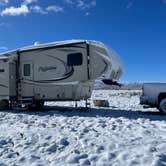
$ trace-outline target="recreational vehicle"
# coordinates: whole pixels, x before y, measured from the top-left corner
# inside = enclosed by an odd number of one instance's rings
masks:
[[[94,82],[96,79],[107,80],[111,85],[117,82],[123,73],[124,71],[123,63],[115,52],[100,42],[83,40],[72,40],[70,41],[65,41],[46,44],[41,44],[23,48],[12,51],[7,52],[0,55],[0,108],[1,110],[5,109],[10,106],[13,108],[27,109],[32,106],[42,107],[45,101],[78,101],[82,99],[86,99],[90,98],[94,86]]]

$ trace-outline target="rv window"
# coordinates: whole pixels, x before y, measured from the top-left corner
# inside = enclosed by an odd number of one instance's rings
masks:
[[[68,66],[78,66],[82,65],[83,61],[82,57],[82,53],[72,53],[74,54],[69,54],[67,58],[67,62]]]
[[[4,69],[0,69],[0,72],[5,72],[5,70]]]
[[[24,64],[24,76],[30,76],[30,64]]]

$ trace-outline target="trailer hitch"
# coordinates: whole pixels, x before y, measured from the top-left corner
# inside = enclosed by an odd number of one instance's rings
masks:
[[[114,85],[120,87],[124,86],[122,85],[124,84],[121,84],[116,81],[115,81],[108,79],[104,79],[102,80],[104,84],[109,85]]]

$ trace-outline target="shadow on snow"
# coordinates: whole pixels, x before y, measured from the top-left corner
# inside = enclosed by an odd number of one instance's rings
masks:
[[[42,110],[42,111],[33,110],[29,111],[21,111],[9,110],[4,112],[8,112],[18,114],[36,115],[39,116],[57,116],[72,117],[76,116],[77,117],[92,117],[115,118],[125,118],[133,120],[136,120],[140,118],[152,120],[150,121],[166,121],[166,116],[161,115],[160,112],[155,112],[136,110],[137,111],[127,110],[112,109],[92,108],[87,109],[83,108],[75,108],[67,107],[49,106],[45,106]]]

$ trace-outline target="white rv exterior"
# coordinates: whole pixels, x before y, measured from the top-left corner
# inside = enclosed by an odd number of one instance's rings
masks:
[[[99,42],[94,41],[78,40],[73,40],[69,41],[65,41],[47,44],[28,47],[23,48],[13,51],[1,54],[0,57],[0,107],[4,108],[3,105],[9,103],[13,106],[17,107],[23,104],[30,105],[35,102],[37,103],[41,103],[45,101],[61,101],[70,100],[77,101],[83,99],[87,99],[91,96],[94,85],[94,81],[97,79],[108,79],[113,81],[117,81],[123,73],[124,69],[123,65],[121,61],[114,51],[110,49],[103,44]]]

